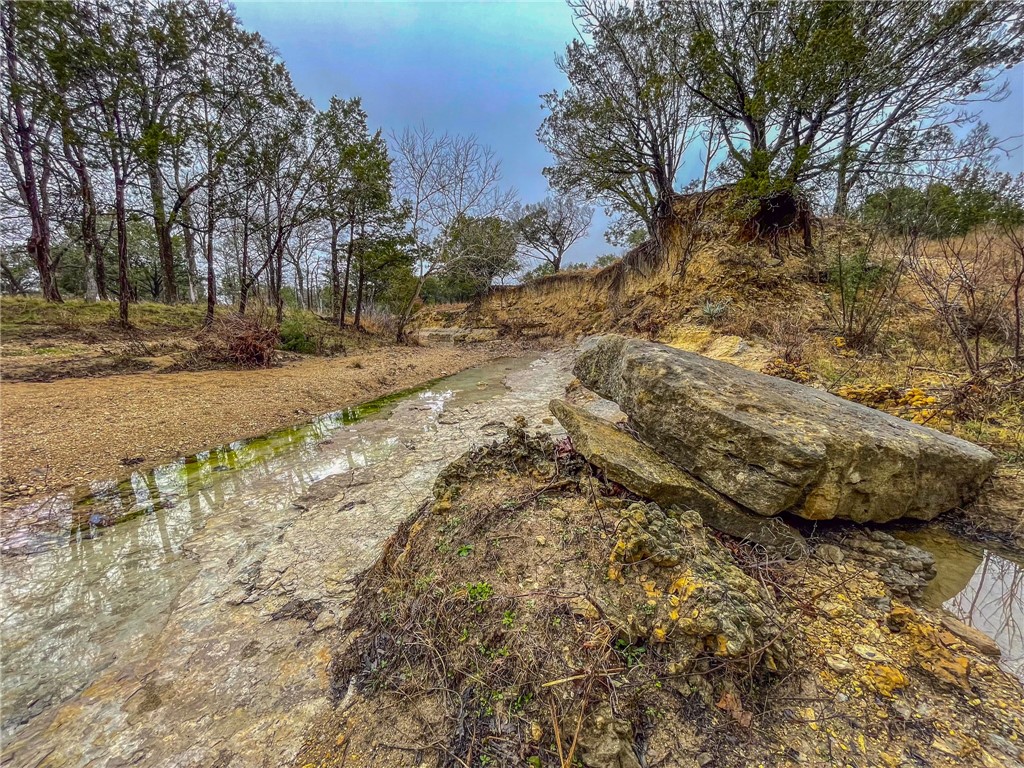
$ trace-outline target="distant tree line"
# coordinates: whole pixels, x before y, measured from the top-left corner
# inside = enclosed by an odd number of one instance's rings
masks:
[[[367,307],[386,307],[396,316],[399,336],[426,287],[462,299],[487,289],[493,281],[519,272],[522,257],[535,254],[558,265],[564,252],[587,231],[591,210],[560,196],[523,209],[501,182],[501,166],[494,153],[471,137],[435,134],[423,125],[388,137],[371,130],[359,98],[333,98],[322,111],[297,92],[283,63],[262,36],[244,30],[228,3],[217,0],[90,0],[2,3],[4,109],[0,118],[5,161],[0,168],[0,284],[7,293],[39,292],[51,302],[68,295],[119,302],[121,323],[128,325],[128,304],[141,300],[205,302],[209,321],[218,303],[232,303],[245,313],[255,299],[270,308],[279,325],[287,303],[360,326]]]

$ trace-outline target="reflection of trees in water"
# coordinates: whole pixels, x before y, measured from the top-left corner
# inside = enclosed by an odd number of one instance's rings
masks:
[[[1012,672],[1024,680],[1024,568],[1010,560],[986,550],[981,564],[965,589],[943,605],[960,619],[992,636],[1003,650],[1002,662]]]
[[[280,534],[282,523],[298,517],[290,504],[318,479],[357,468],[380,466],[386,485],[370,486],[353,498],[368,507],[362,524],[372,527],[393,515],[401,500],[423,498],[438,467],[464,451],[472,440],[482,439],[477,427],[486,419],[511,417],[511,412],[541,408],[555,392],[542,390],[522,400],[508,399],[499,413],[481,412],[464,424],[446,421],[444,438],[422,437],[439,431],[437,416],[452,392],[417,399],[414,404],[428,407],[399,410],[397,419],[366,420],[360,427],[344,430],[342,417],[322,419],[309,427],[291,430],[206,451],[130,477],[126,481],[93,483],[91,498],[74,506],[69,496],[34,503],[53,505],[66,520],[73,508],[85,528],[66,543],[9,563],[0,581],[0,627],[5,653],[0,663],[5,715],[58,702],[82,687],[114,656],[143,645],[139,640],[161,624],[158,619],[201,566],[189,557],[180,557],[183,545],[202,527],[208,531],[198,542],[207,548],[202,557],[219,564],[222,552],[253,551]],[[94,513],[117,521],[138,509],[148,513],[101,531],[89,524]],[[400,450],[407,439],[415,443],[408,451]]]

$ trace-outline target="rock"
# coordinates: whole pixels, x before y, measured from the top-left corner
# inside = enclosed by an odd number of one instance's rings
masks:
[[[839,602],[825,600],[815,605],[816,611],[827,618],[833,621],[849,615],[853,612],[849,606]]]
[[[572,599],[569,604],[570,611],[576,616],[590,620],[598,620],[602,614],[596,605],[584,596],[579,596]]]
[[[552,400],[549,408],[570,435],[574,448],[589,462],[603,471],[606,477],[638,495],[652,500],[666,508],[675,505],[696,511],[710,527],[740,539],[745,539],[772,548],[790,556],[796,556],[804,552],[804,541],[800,533],[780,520],[767,519],[744,510],[682,470],[671,464],[650,448],[607,421],[592,415],[584,409],[561,400]]]
[[[620,570],[613,567],[615,563],[630,563],[647,562],[660,567],[669,567],[677,565],[692,554],[688,541],[684,540],[684,532],[681,522],[674,516],[666,515],[657,504],[635,503],[628,508],[617,526],[619,538],[611,557],[614,578],[618,578]]]
[[[972,499],[996,465],[996,456],[976,445],[797,383],[741,369],[733,365],[655,343],[608,334],[584,340],[573,371],[585,386],[618,403],[642,439],[664,457],[747,509],[768,517],[786,511],[814,520],[841,518],[858,522],[887,521],[903,517],[926,520]]]
[[[333,611],[328,609],[321,612],[313,623],[312,628],[314,632],[321,632],[329,628],[337,626],[338,620],[336,615]]]
[[[875,571],[896,597],[909,597],[919,601],[922,597],[925,589],[936,574],[934,556],[930,553],[900,540],[883,531],[871,530],[850,533],[843,541],[847,557],[856,564],[865,566]]]
[[[952,616],[947,615],[942,617],[941,622],[944,628],[961,640],[973,646],[983,654],[997,658],[1001,657],[1001,650],[997,643],[984,632],[968,625]]]
[[[615,717],[610,705],[606,702],[599,705],[588,720],[579,737],[580,756],[585,764],[605,768],[641,768],[633,747],[633,729],[629,722]]]
[[[1020,748],[999,734],[989,731],[983,737],[986,744],[994,751],[1003,753],[1014,759],[1018,759],[1022,753]]]
[[[825,660],[830,669],[838,674],[847,674],[852,673],[855,669],[853,664],[841,656],[829,654],[825,656]]]
[[[902,671],[892,666],[883,664],[870,664],[864,674],[862,679],[868,688],[887,698],[892,698],[897,690],[904,688],[909,684],[909,680]]]
[[[672,646],[671,655],[677,662],[709,651],[719,658],[743,660],[743,664],[760,663],[773,672],[790,666],[790,635],[782,629],[785,623],[774,600],[764,588],[739,568],[723,545],[709,533],[696,512],[673,507],[666,513],[655,503],[634,503],[624,511],[617,525],[618,537],[609,560],[609,578],[624,582],[624,563],[637,563],[639,567],[656,566],[669,572],[651,574],[654,580],[666,577],[668,582],[661,590],[666,596],[649,620],[634,615],[616,628],[631,641],[639,638]]]
[[[827,564],[838,565],[842,563],[845,558],[843,551],[838,546],[829,544],[821,544],[815,550],[814,555],[816,559]]]
[[[854,644],[853,649],[863,659],[874,662],[890,661],[885,655],[872,646],[861,644]]]

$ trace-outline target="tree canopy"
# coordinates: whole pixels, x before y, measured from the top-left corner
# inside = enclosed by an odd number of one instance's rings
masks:
[[[717,157],[716,179],[736,184],[738,196],[762,197],[784,189],[813,192],[840,213],[878,177],[916,157],[947,128],[970,121],[969,104],[1006,95],[1001,73],[1024,56],[1024,20],[1016,4],[992,1],[802,2],[795,0],[686,0],[619,4],[594,0],[573,2],[584,38],[570,43],[560,64],[570,83],[566,90],[545,95],[548,114],[538,134],[556,160],[546,172],[556,188],[599,202],[648,224],[668,213],[666,201],[679,189],[682,151],[698,140],[706,145],[704,181]]]

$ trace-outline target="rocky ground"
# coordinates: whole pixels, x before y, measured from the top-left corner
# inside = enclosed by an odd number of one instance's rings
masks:
[[[550,407],[568,437],[529,434],[523,422],[509,429],[507,440],[475,449],[442,471],[434,487],[434,501],[392,538],[383,556],[363,578],[329,671],[339,704],[313,724],[298,766],[699,766],[1019,766],[1024,725],[1021,680],[1000,664],[1001,646],[984,633],[924,604],[926,591],[937,575],[936,556],[876,525],[900,518],[930,520],[950,508],[968,508],[996,464],[996,457],[978,446],[807,387],[661,345],[618,336],[598,336],[581,343],[572,370],[578,378]]]
[[[644,502],[595,471],[569,444],[514,428],[506,441],[473,451],[441,473],[434,489],[435,500],[393,538],[380,561],[362,579],[343,645],[336,649],[330,671],[339,704],[312,724],[297,766],[730,766],[1016,766],[1024,756],[1024,689],[997,665],[991,640],[966,626],[915,605],[913,584],[928,580],[928,555],[877,531],[854,536],[810,535],[807,556],[788,560],[713,532],[694,513]]]
[[[235,440],[297,423],[321,414],[397,392],[498,357],[522,353],[520,346],[507,341],[467,346],[388,346],[346,356],[295,359],[273,369],[139,374],[83,378],[66,378],[46,383],[4,381],[0,409],[4,431],[3,488],[6,505],[16,503],[19,497],[47,493],[89,481],[110,479]]]

